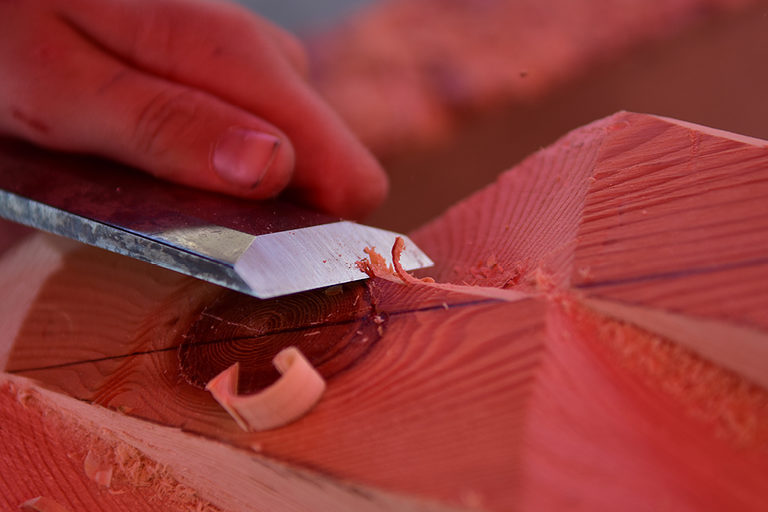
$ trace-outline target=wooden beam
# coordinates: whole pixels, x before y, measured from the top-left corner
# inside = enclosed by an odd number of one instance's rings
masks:
[[[768,236],[768,144],[655,116],[620,113],[575,131],[536,154],[411,236],[438,264],[428,272],[438,283],[374,279],[367,283],[262,302],[101,251],[32,238],[0,260],[0,282],[26,291],[27,300],[1,302],[0,319],[15,319],[1,338],[7,354],[5,397],[0,441],[5,450],[19,443],[17,433],[36,421],[51,428],[50,410],[64,409],[85,431],[100,435],[97,424],[168,470],[172,478],[223,509],[246,510],[233,488],[255,497],[251,505],[282,511],[298,505],[321,511],[329,503],[352,510],[457,509],[506,510],[645,508],[649,499],[675,510],[759,510],[768,498],[762,475],[768,473],[768,395],[759,377],[767,373],[765,319]],[[297,345],[328,382],[325,396],[311,412],[294,423],[268,432],[244,432],[202,388],[207,380],[238,360],[247,379],[240,392],[253,392],[276,378],[270,360],[280,349]],[[19,456],[9,462],[18,467],[14,506],[43,492],[20,493],[25,481],[57,479]],[[21,387],[47,404],[26,417],[15,404]],[[244,481],[240,464],[272,468]]]

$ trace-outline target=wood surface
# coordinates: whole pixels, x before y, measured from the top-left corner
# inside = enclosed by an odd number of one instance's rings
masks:
[[[0,287],[13,292],[0,298],[0,362],[6,362],[0,397],[0,472],[5,475],[0,504],[10,510],[39,495],[73,510],[111,510],[115,499],[134,510],[153,509],[152,495],[171,508],[195,505],[231,510],[762,510],[768,499],[768,382],[768,325],[766,321],[768,261],[768,143],[668,119],[623,112],[574,131],[531,157],[411,236],[437,263],[419,274],[435,277],[436,283],[375,280],[263,302],[126,258],[44,236],[32,237],[0,259]],[[284,347],[297,345],[327,381],[326,393],[314,409],[293,424],[267,432],[244,432],[202,388],[208,380],[238,360],[241,365],[241,393],[256,392],[277,378],[270,359]],[[162,476],[138,486],[115,457],[119,446]],[[111,468],[115,488],[103,485]]]

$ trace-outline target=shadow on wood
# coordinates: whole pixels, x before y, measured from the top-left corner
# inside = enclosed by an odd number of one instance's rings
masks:
[[[573,131],[412,235],[438,264],[428,272],[439,284],[401,284],[381,279],[344,287],[342,294],[321,291],[262,302],[114,255],[38,236],[8,253],[0,264],[0,283],[7,287],[34,275],[28,299],[2,302],[2,318],[24,318],[4,332],[7,357],[3,405],[1,443],[34,452],[36,442],[18,434],[28,424],[46,424],[47,410],[66,409],[70,418],[57,434],[67,440],[78,427],[99,438],[99,426],[156,462],[204,501],[228,510],[242,510],[247,496],[255,507],[321,509],[332,496],[333,508],[354,510],[557,509],[698,510],[759,510],[768,498],[763,476],[768,473],[768,372],[765,280],[768,274],[768,147],[765,142],[653,116],[621,113]],[[299,421],[271,432],[245,433],[200,386],[236,359],[251,368],[244,390],[257,389],[275,378],[268,361],[290,343],[299,346],[327,379],[327,392],[317,407]],[[5,484],[4,505],[12,507],[39,494],[74,507],[82,504],[51,485],[50,468],[28,463],[20,451],[0,461],[3,473],[19,475]],[[173,447],[178,443],[224,468],[213,474]],[[31,392],[43,407],[24,416],[14,396]],[[239,472],[237,464],[263,466],[257,481]],[[141,440],[142,427],[167,444]],[[464,286],[446,289],[439,282]]]

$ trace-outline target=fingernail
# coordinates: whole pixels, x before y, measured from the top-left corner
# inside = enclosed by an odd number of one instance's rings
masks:
[[[280,146],[280,139],[271,134],[240,128],[230,128],[219,139],[213,149],[212,162],[215,170],[221,178],[233,184],[251,188],[255,187],[262,181],[274,159]]]

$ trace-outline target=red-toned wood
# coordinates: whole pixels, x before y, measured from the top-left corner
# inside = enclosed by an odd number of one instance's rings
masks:
[[[768,271],[768,172],[765,161],[767,143],[683,124],[669,123],[661,129],[656,119],[633,119],[630,130],[622,129],[602,145],[600,162],[595,166],[579,232],[575,254],[573,285],[588,295],[768,329],[765,307],[768,302],[768,289],[759,282]]]
[[[630,510],[761,510],[768,497],[762,476],[768,473],[768,369],[768,335],[757,311],[768,302],[753,283],[768,277],[759,255],[765,239],[768,212],[758,200],[768,179],[768,143],[648,115],[621,113],[568,134],[552,146],[537,153],[411,236],[438,264],[418,274],[436,277],[437,283],[376,278],[365,285],[262,302],[95,249],[56,245],[38,237],[13,250],[0,263],[0,280],[11,285],[21,276],[39,276],[35,296],[18,305],[1,303],[0,319],[14,314],[24,319],[5,332],[6,372],[38,380],[62,393],[118,411],[135,436],[143,424],[173,427],[164,443],[204,443],[208,458],[231,468],[214,473],[191,470],[183,482],[217,506],[243,507],[236,492],[249,494],[257,506],[289,492],[302,507],[321,510],[317,496],[331,496],[336,508],[361,509],[599,510],[620,508]],[[205,380],[238,359],[249,365],[251,390],[274,378],[270,358],[285,346],[298,344],[327,380],[327,392],[316,407],[297,422],[272,431],[246,434],[201,387]],[[270,472],[260,480],[236,480],[241,461],[280,462],[303,476],[281,479]],[[151,452],[157,461],[176,467],[189,464],[166,452]],[[159,445],[130,438],[143,454]],[[277,481],[281,492],[264,492]],[[76,415],[96,406],[80,404]],[[1,430],[0,443],[14,443]],[[291,509],[279,500],[273,509]]]
[[[9,249],[21,240],[25,236],[29,234],[31,230],[23,226],[1,219],[0,220],[0,255]]]
[[[159,509],[173,511],[203,510],[212,512],[218,510],[199,498],[194,490],[180,484],[158,464],[144,456],[128,445],[104,440],[97,429],[85,427],[55,408],[40,401],[38,396],[12,382],[5,380],[0,386],[0,424],[2,428],[2,455],[0,459],[0,506],[3,510],[19,510],[23,503],[39,498],[20,510],[45,512],[82,511],[154,511]],[[84,463],[88,457],[111,469],[109,487],[87,477]]]

